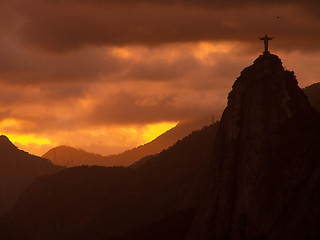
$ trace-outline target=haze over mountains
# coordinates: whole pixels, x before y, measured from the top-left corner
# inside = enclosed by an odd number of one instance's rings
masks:
[[[113,155],[105,156],[98,154],[86,152],[85,150],[75,148],[68,146],[61,146],[51,149],[41,157],[51,160],[55,164],[68,167],[87,165],[110,166],[127,166],[146,156],[158,153],[162,150],[167,148],[172,145],[177,141],[193,131],[201,128],[210,123],[210,117],[208,117],[199,119],[192,122],[184,122],[180,123],[175,127],[169,130],[152,141],[148,143],[126,151],[122,153]],[[316,83],[303,89],[303,90],[307,96],[310,103],[320,113],[320,83]]]
[[[258,57],[253,65],[243,70],[228,97],[228,104],[220,122],[193,133],[159,154],[145,158],[131,168],[115,167],[79,167],[66,169],[58,173],[37,179],[21,196],[12,211],[0,217],[0,235],[10,239],[169,239],[264,240],[285,240],[306,239],[315,240],[320,238],[320,114],[311,106],[302,90],[298,86],[293,72],[284,70],[281,61],[276,55],[265,54]]]
[[[158,137],[152,141],[148,143],[126,151],[116,155],[102,156],[98,154],[90,153],[80,149],[76,149],[68,146],[61,146],[51,149],[41,157],[51,160],[55,164],[64,166],[68,167],[86,165],[111,166],[128,166],[146,156],[158,153],[167,148],[173,145],[177,140],[181,139],[191,133],[192,131],[200,129],[204,126],[209,125],[212,120],[209,116],[192,121],[180,123],[176,126]]]

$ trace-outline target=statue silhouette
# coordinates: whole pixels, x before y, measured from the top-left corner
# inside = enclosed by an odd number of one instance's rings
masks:
[[[269,53],[268,48],[268,41],[274,39],[269,37],[268,38],[267,34],[263,37],[259,38],[260,40],[264,40],[265,51],[262,53],[267,54]]]

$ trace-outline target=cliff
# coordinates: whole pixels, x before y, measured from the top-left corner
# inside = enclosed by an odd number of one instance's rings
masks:
[[[260,56],[255,60],[253,65],[243,70],[240,77],[236,80],[228,97],[228,105],[223,114],[216,137],[213,156],[210,162],[208,195],[205,203],[193,225],[193,230],[190,235],[190,239],[215,239],[219,240],[236,239],[291,239],[319,239],[320,205],[320,121],[319,114],[312,108],[303,92],[298,86],[293,72],[284,70],[281,61],[276,55],[266,54]]]

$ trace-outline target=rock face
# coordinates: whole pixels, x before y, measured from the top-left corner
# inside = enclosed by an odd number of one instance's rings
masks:
[[[191,239],[214,239],[218,240],[239,239],[275,239],[319,239],[320,219],[320,119],[318,113],[312,108],[303,92],[298,86],[293,72],[284,70],[281,61],[276,55],[266,54],[258,57],[253,65],[243,70],[240,77],[235,82],[228,98],[228,105],[223,114],[216,138],[213,156],[210,166],[210,188],[206,203],[199,215],[197,226]]]

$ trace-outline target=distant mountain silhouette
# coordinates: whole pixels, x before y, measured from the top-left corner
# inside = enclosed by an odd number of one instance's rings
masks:
[[[162,236],[166,239],[179,239],[188,232],[194,213],[204,187],[204,173],[207,166],[207,162],[210,157],[213,141],[218,123],[193,133],[179,141],[173,146],[156,155],[149,157],[148,161],[144,161],[134,168],[112,167],[107,168],[98,166],[69,168],[56,174],[37,179],[20,198],[14,210],[0,219],[0,235],[8,239],[125,239],[157,239]]]
[[[62,169],[62,167],[56,166],[54,165],[46,159],[31,155],[19,149],[14,145],[10,141],[6,136],[2,135],[0,137],[0,215],[9,210],[13,205],[18,198],[21,193],[38,177],[47,174],[54,173]]]
[[[177,140],[181,139],[191,133],[192,131],[200,129],[204,126],[210,124],[210,118],[206,117],[193,121],[179,123],[178,125],[162,134],[152,141],[148,143],[126,151],[116,155],[103,156],[99,154],[91,153],[85,151],[81,149],[77,149],[67,146],[61,146],[51,149],[41,157],[51,160],[55,164],[64,166],[69,167],[85,165],[112,166],[128,166],[144,157],[158,153],[167,148],[173,145]]]
[[[217,132],[213,154],[210,163],[208,193],[206,201],[197,215],[188,239],[213,239],[217,240],[240,239],[252,240],[256,239],[273,240],[279,239],[283,240],[320,239],[320,114],[311,106],[302,90],[298,87],[296,78],[292,72],[284,70],[281,61],[276,55],[264,54],[255,60],[253,65],[243,70],[240,77],[235,82],[228,98],[228,105],[224,112]]]
[[[319,112],[320,112],[320,81],[319,83],[315,83],[303,89],[308,98],[309,101],[314,108]]]
[[[108,157],[93,153],[88,152],[84,151],[86,150],[78,149],[68,146],[59,146],[49,150],[49,151],[45,153],[42,157],[48,159],[54,163],[55,164],[63,166],[70,167],[85,165],[94,165],[101,166],[108,165],[107,159]]]

